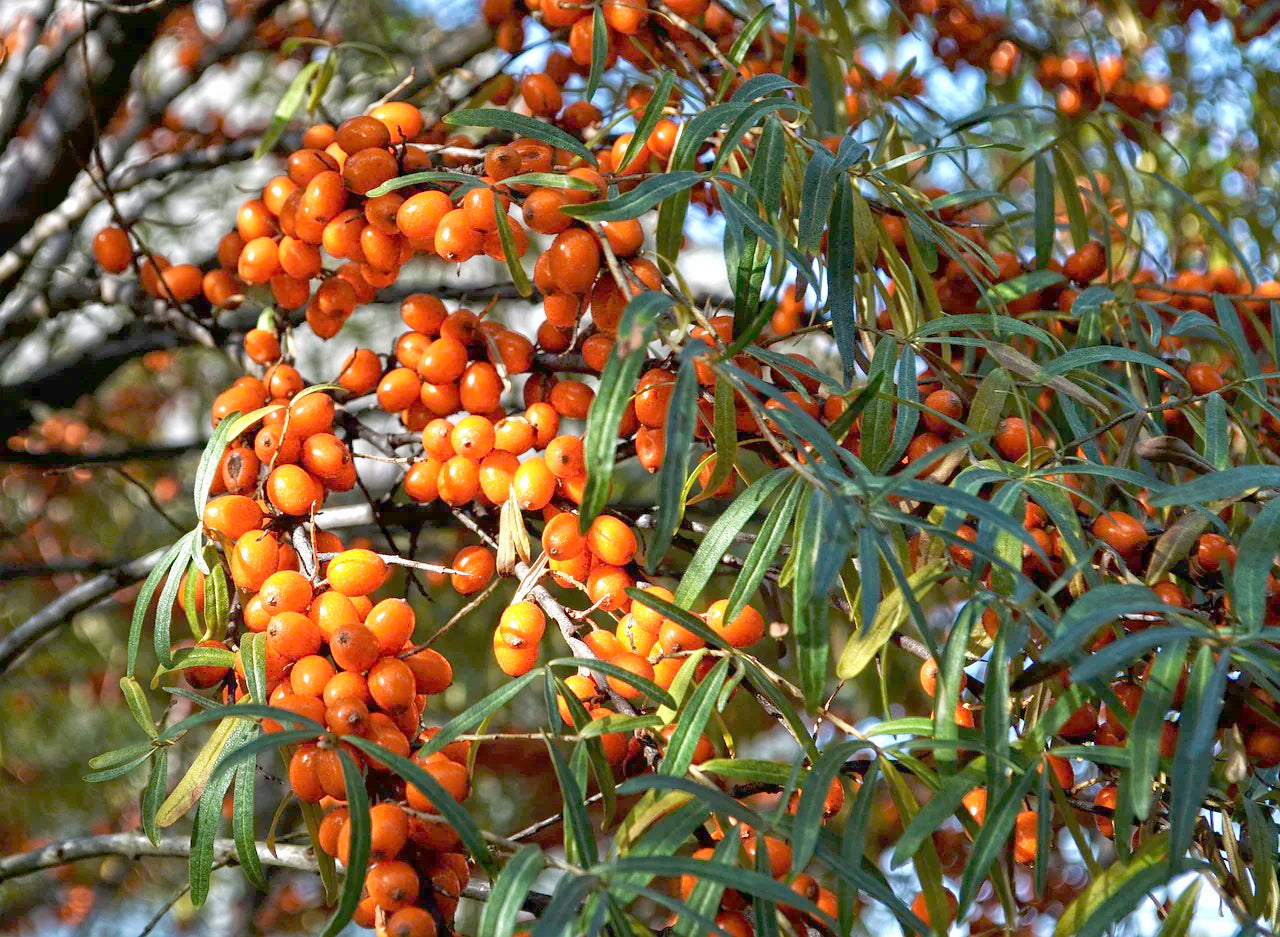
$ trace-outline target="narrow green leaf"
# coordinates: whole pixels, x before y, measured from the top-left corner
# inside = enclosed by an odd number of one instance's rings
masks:
[[[897,589],[880,604],[870,625],[864,625],[862,631],[851,635],[842,652],[836,668],[837,676],[841,679],[847,680],[857,676],[876,655],[893,634],[909,620],[909,610],[901,589]],[[947,568],[947,562],[941,558],[930,561],[908,576],[908,583],[918,600],[923,600],[931,586]],[[869,558],[863,556],[864,574]]]
[[[1187,886],[1169,908],[1169,912],[1156,937],[1186,937],[1195,914],[1202,883],[1198,878]]]
[[[232,772],[224,770],[209,778],[200,796],[191,837],[191,848],[189,857],[190,891],[191,901],[196,908],[201,907],[207,898],[216,837],[222,821],[223,799],[232,782]],[[236,720],[228,735],[226,746],[233,752],[256,731],[256,726],[243,720]]]
[[[566,763],[550,738],[544,738],[545,742],[560,789],[561,795],[564,832],[564,845],[571,862],[588,865],[593,864],[598,860],[595,838],[588,815],[583,790],[570,765]]]
[[[840,357],[845,383],[849,381],[856,367],[857,333],[855,323],[858,288],[856,229],[854,210],[853,182],[847,174],[842,173],[839,177],[831,213],[827,252],[827,274],[830,279],[827,302],[827,307],[833,334]]]
[[[644,349],[653,335],[659,315],[672,305],[672,299],[664,293],[649,291],[630,299],[619,322],[619,336],[601,373],[600,388],[589,407],[584,435],[584,458],[589,469],[579,517],[579,525],[584,531],[603,509],[609,498],[616,461],[615,457],[619,427],[645,359]]]
[[[1159,765],[1162,726],[1183,670],[1187,654],[1186,638],[1176,638],[1169,641],[1158,654],[1144,683],[1144,691],[1130,731],[1128,745],[1131,755],[1131,770],[1123,776],[1118,799],[1119,807],[1141,822],[1147,819],[1152,805],[1154,784]]]
[[[497,690],[478,701],[466,710],[449,720],[423,747],[419,753],[421,757],[440,751],[460,735],[467,733],[499,710],[518,695],[531,682],[543,674],[542,668],[536,668],[523,676],[504,684]]]
[[[729,672],[730,658],[722,658],[707,676],[696,687],[681,712],[658,770],[664,774],[681,776],[688,770],[704,729],[714,710],[717,697]]]
[[[178,552],[175,558],[174,565],[160,593],[153,629],[153,642],[156,655],[160,663],[166,666],[172,666],[172,658],[170,628],[174,606],[183,575],[187,574],[190,555],[194,544],[202,534],[198,528],[187,534],[177,542]]]
[[[477,937],[508,937],[513,931],[517,917],[534,882],[545,864],[542,849],[533,843],[523,847],[512,856],[493,883],[492,888],[481,915]]]
[[[495,872],[494,860],[474,820],[438,782],[416,762],[389,751],[365,739],[352,736],[347,739],[352,744],[388,767],[407,782],[419,788],[430,800],[444,821],[455,830],[468,852],[489,873]]]
[[[530,137],[552,146],[570,151],[581,157],[592,166],[596,165],[595,157],[577,138],[553,125],[535,118],[505,110],[486,108],[456,110],[444,116],[443,120],[447,125],[491,128],[504,130],[522,137]]]
[[[507,268],[517,292],[521,296],[527,298],[532,295],[532,284],[524,268],[511,227],[510,220],[500,199],[494,198],[494,214],[501,247]]]
[[[233,797],[232,827],[238,860],[247,878],[260,889],[266,889],[266,883],[256,846],[255,819],[255,791],[256,763],[245,763],[235,770]]]
[[[1036,154],[1034,166],[1034,235],[1036,266],[1041,269],[1047,267],[1052,255],[1056,211],[1055,206],[1055,191],[1053,173],[1048,159],[1042,151]]]
[[[297,113],[306,99],[308,85],[321,67],[321,62],[313,62],[306,63],[295,77],[276,106],[268,125],[254,153],[254,158],[259,159],[272,150],[283,134],[289,123]]]
[[[750,600],[763,580],[766,573],[777,561],[780,547],[793,518],[803,488],[799,479],[794,477],[786,480],[782,487],[782,494],[769,510],[744,561],[728,598],[728,605],[725,614],[727,620],[734,620]]]
[[[138,725],[150,738],[155,739],[158,735],[150,705],[142,688],[136,679],[130,676],[120,678],[119,684],[129,709]]]
[[[687,608],[697,599],[718,568],[722,557],[729,550],[734,538],[765,502],[790,475],[789,470],[779,469],[762,476],[734,500],[730,506],[716,521],[704,537],[687,567],[675,592],[674,603]]]
[[[1231,655],[1221,652],[1215,661],[1212,647],[1203,646],[1197,653],[1190,673],[1173,763],[1173,775],[1179,782],[1172,786],[1172,798],[1169,810],[1169,859],[1174,871],[1185,868],[1186,859],[1209,785],[1219,714],[1223,706],[1227,674],[1230,667]]]
[[[1256,631],[1263,627],[1267,608],[1267,586],[1276,551],[1276,544],[1280,542],[1280,499],[1274,499],[1265,504],[1239,539],[1237,562],[1230,575],[1231,605],[1234,616],[1247,630]]]
[[[600,88],[608,52],[609,31],[604,18],[602,4],[597,4],[592,11],[592,53],[586,88],[583,94],[583,100],[589,101]]]
[[[340,748],[339,753],[344,781],[349,799],[348,828],[350,839],[349,861],[347,865],[339,904],[323,930],[321,937],[336,937],[349,923],[359,904],[364,885],[371,848],[371,827],[369,807],[364,779],[357,764],[348,752]]]
[[[1108,932],[1143,899],[1150,890],[1168,881],[1170,850],[1168,835],[1161,833],[1149,839],[1131,859],[1114,863],[1085,887],[1061,914],[1053,937],[1099,937]]]
[[[564,214],[586,221],[595,222],[626,220],[636,218],[678,193],[686,192],[705,178],[701,173],[689,170],[680,170],[652,176],[640,182],[635,188],[613,199],[576,205],[566,205],[561,209]]]
[[[130,676],[134,674],[138,649],[140,644],[142,630],[153,597],[179,556],[185,553],[188,541],[185,535],[168,548],[144,581],[134,605],[128,641],[126,674]]]
[[[646,567],[652,575],[667,553],[683,515],[684,505],[683,491],[689,469],[695,424],[698,416],[697,392],[698,388],[692,356],[686,353],[682,358],[672,393],[665,430],[666,438],[666,454],[658,474],[659,497],[656,525],[646,553]]]
[[[158,749],[154,754],[150,776],[141,798],[140,807],[140,816],[142,828],[149,841],[155,844],[159,842],[159,833],[156,821],[156,816],[160,806],[163,801],[168,780],[168,747]]]

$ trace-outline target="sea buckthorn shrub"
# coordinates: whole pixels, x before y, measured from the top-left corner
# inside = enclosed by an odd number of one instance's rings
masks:
[[[214,323],[229,309],[261,312],[233,341],[244,372],[215,393],[192,496],[200,521],[156,563],[138,595],[123,686],[150,741],[98,758],[94,777],[148,763],[140,822],[149,838],[191,813],[192,900],[204,902],[227,796],[234,854],[254,884],[266,883],[255,802],[258,757],[277,752],[294,832],[309,841],[336,932],[349,921],[398,937],[459,933],[843,934],[881,930],[1033,933],[1048,925],[1101,934],[1186,871],[1208,877],[1239,924],[1277,923],[1275,789],[1280,780],[1280,583],[1275,566],[1280,453],[1279,287],[1231,243],[1203,246],[1229,229],[1153,166],[1159,133],[1180,121],[1179,81],[1118,40],[1033,46],[1006,17],[961,1],[903,3],[877,33],[920,32],[934,68],[982,71],[990,81],[969,118],[946,122],[915,66],[885,70],[845,9],[759,15],[716,0],[483,0],[494,45],[523,63],[479,78],[438,114],[413,95],[336,113],[316,69],[301,74],[261,142],[275,175],[242,198],[229,230],[208,233],[208,262],[154,255],[121,218],[93,233],[89,249],[101,272]],[[555,792],[556,815],[512,829],[483,800],[484,785],[516,764]],[[1238,42],[1268,33],[1280,13],[1143,2],[1127,16],[1148,26],[1230,19]],[[139,655],[152,649],[176,699],[196,708],[184,718],[152,720]],[[170,784],[170,748],[204,725],[215,740]],[[1190,919],[1197,893],[1160,899],[1169,927]],[[1204,234],[1193,246],[1152,231],[1169,219]],[[1198,220],[1166,209],[1171,192]]]

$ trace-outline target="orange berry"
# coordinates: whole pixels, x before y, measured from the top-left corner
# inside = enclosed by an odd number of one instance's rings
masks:
[[[724,622],[724,615],[728,608],[728,600],[718,600],[710,606],[705,614],[705,618],[709,627],[720,635],[730,645],[736,647],[747,647],[764,637],[765,627],[763,616],[751,606],[745,606],[732,622]]]

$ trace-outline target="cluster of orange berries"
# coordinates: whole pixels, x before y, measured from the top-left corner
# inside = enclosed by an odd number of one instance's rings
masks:
[[[1054,92],[1057,106],[1062,113],[1072,116],[1095,110],[1105,99],[1130,115],[1157,114],[1167,109],[1171,101],[1171,90],[1167,84],[1142,80],[1128,80],[1124,78],[1125,62],[1120,56],[1110,56],[1096,61],[1083,54],[1074,54],[1062,58],[1051,56],[1042,59],[1038,68],[1038,78],[1045,89]]]
[[[448,923],[470,872],[455,831],[441,820],[429,796],[393,773],[389,767],[341,740],[348,736],[361,737],[402,758],[431,739],[435,731],[420,728],[427,700],[452,684],[450,662],[435,650],[413,646],[416,619],[410,604],[399,598],[370,598],[388,580],[388,568],[379,555],[364,549],[343,550],[319,568],[324,587],[297,570],[293,548],[263,528],[260,507],[242,495],[226,495],[209,502],[203,519],[206,530],[226,544],[233,581],[244,597],[242,617],[246,631],[266,633],[265,666],[269,704],[326,726],[327,736],[292,748],[288,770],[289,789],[303,802],[319,804],[325,812],[317,845],[346,864],[349,858],[348,793],[336,741],[358,764],[370,794],[371,854],[363,899],[355,919],[364,926],[373,926],[378,910],[387,915],[387,932],[398,937],[430,937],[437,932],[432,907]],[[469,794],[468,743],[456,741],[440,751],[412,756],[456,801]],[[247,692],[241,649],[236,650],[235,670],[205,664],[184,669],[187,682],[198,689],[220,688],[238,700]],[[332,534],[317,532],[320,549],[340,546]],[[202,646],[225,647],[224,641],[209,639]],[[268,719],[263,727],[278,732],[280,725]]]
[[[979,9],[964,0],[910,0],[901,6],[905,17],[924,16],[935,30],[931,45],[934,53],[949,69],[963,61],[977,68],[989,69],[994,78],[1005,78],[1013,71],[1021,57],[1019,47],[1009,39],[1009,24],[1006,18]],[[903,21],[899,27],[904,33],[909,26]]]

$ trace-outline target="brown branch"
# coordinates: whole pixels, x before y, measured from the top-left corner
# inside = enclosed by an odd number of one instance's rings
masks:
[[[143,835],[135,833],[115,833],[54,842],[30,851],[0,858],[0,882],[85,859],[119,856],[136,860],[144,857],[167,858],[189,858],[191,849],[190,839],[166,836],[154,844]],[[263,842],[256,842],[255,847],[262,865],[316,873],[317,867],[312,847],[277,843],[273,849]],[[212,859],[215,864],[238,865],[234,839],[215,840]],[[462,896],[479,902],[488,900],[492,885],[486,881],[472,881],[463,889]],[[534,913],[542,911],[549,901],[549,896],[538,892],[531,892],[524,905],[525,909]]]
[[[0,639],[0,673],[4,672],[27,650],[38,641],[55,630],[77,613],[93,606],[119,589],[139,581],[146,577],[160,560],[167,548],[163,547],[153,551],[120,567],[103,573],[63,593]]]

